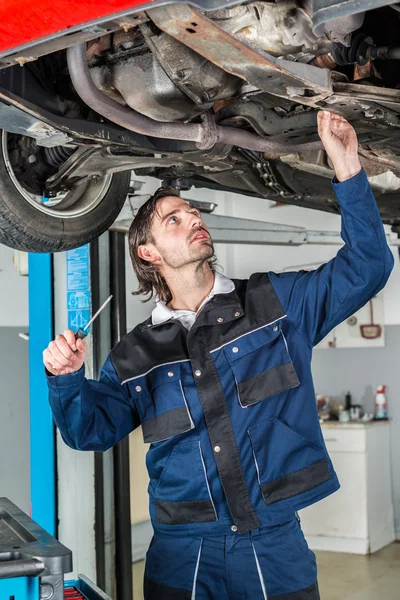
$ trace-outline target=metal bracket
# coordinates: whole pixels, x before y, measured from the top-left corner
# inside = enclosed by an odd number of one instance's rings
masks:
[[[306,64],[280,59],[261,51],[253,48],[221,28],[213,21],[188,4],[174,4],[161,7],[153,8],[147,12],[152,21],[161,29],[222,69],[248,82],[252,85],[267,92],[293,101],[297,99],[303,104],[314,105],[332,95],[331,74],[329,70],[316,67]]]

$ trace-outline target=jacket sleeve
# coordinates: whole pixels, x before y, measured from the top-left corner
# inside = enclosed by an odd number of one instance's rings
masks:
[[[65,443],[73,449],[81,450],[104,451],[115,445],[136,428],[141,423],[135,406],[126,389],[120,383],[109,356],[100,371],[99,381],[86,379],[84,373],[84,366],[78,372],[68,375],[52,376],[48,374],[47,379],[49,391],[49,400],[55,422]]]
[[[312,346],[316,345],[337,325],[360,309],[385,286],[394,264],[393,254],[388,246],[384,229],[372,191],[364,170],[342,183],[332,183],[341,211],[342,220],[341,235],[345,244],[338,252],[335,258],[315,270],[280,274],[270,273],[270,280],[289,319],[302,337]]]

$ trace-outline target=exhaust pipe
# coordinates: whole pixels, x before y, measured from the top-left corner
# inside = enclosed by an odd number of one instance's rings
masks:
[[[317,141],[303,144],[291,145],[272,141],[253,133],[231,127],[225,127],[216,125],[211,115],[206,112],[202,124],[188,123],[171,123],[159,122],[145,116],[130,108],[122,106],[99,90],[94,83],[90,74],[86,56],[86,44],[82,43],[71,47],[67,49],[67,59],[70,76],[75,89],[80,98],[92,109],[107,119],[127,129],[146,136],[167,139],[195,142],[197,147],[202,150],[210,149],[218,143],[260,152],[286,153],[303,152],[322,148],[322,141]]]

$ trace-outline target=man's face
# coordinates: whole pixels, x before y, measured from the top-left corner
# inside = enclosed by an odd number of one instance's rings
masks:
[[[213,243],[206,226],[202,221],[199,211],[184,200],[178,197],[169,196],[159,200],[153,220],[151,231],[155,244],[146,244],[146,248],[157,258],[157,263],[160,267],[165,266],[176,269],[190,263],[203,262],[212,257],[214,253]]]

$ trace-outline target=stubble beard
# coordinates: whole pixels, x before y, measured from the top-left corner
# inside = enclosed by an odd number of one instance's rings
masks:
[[[181,253],[173,255],[164,259],[167,266],[174,269],[180,269],[190,264],[197,263],[201,266],[211,258],[214,254],[214,246],[211,239],[207,238],[204,242],[196,243],[200,246],[197,248],[192,245],[189,245],[189,254],[183,262]]]

